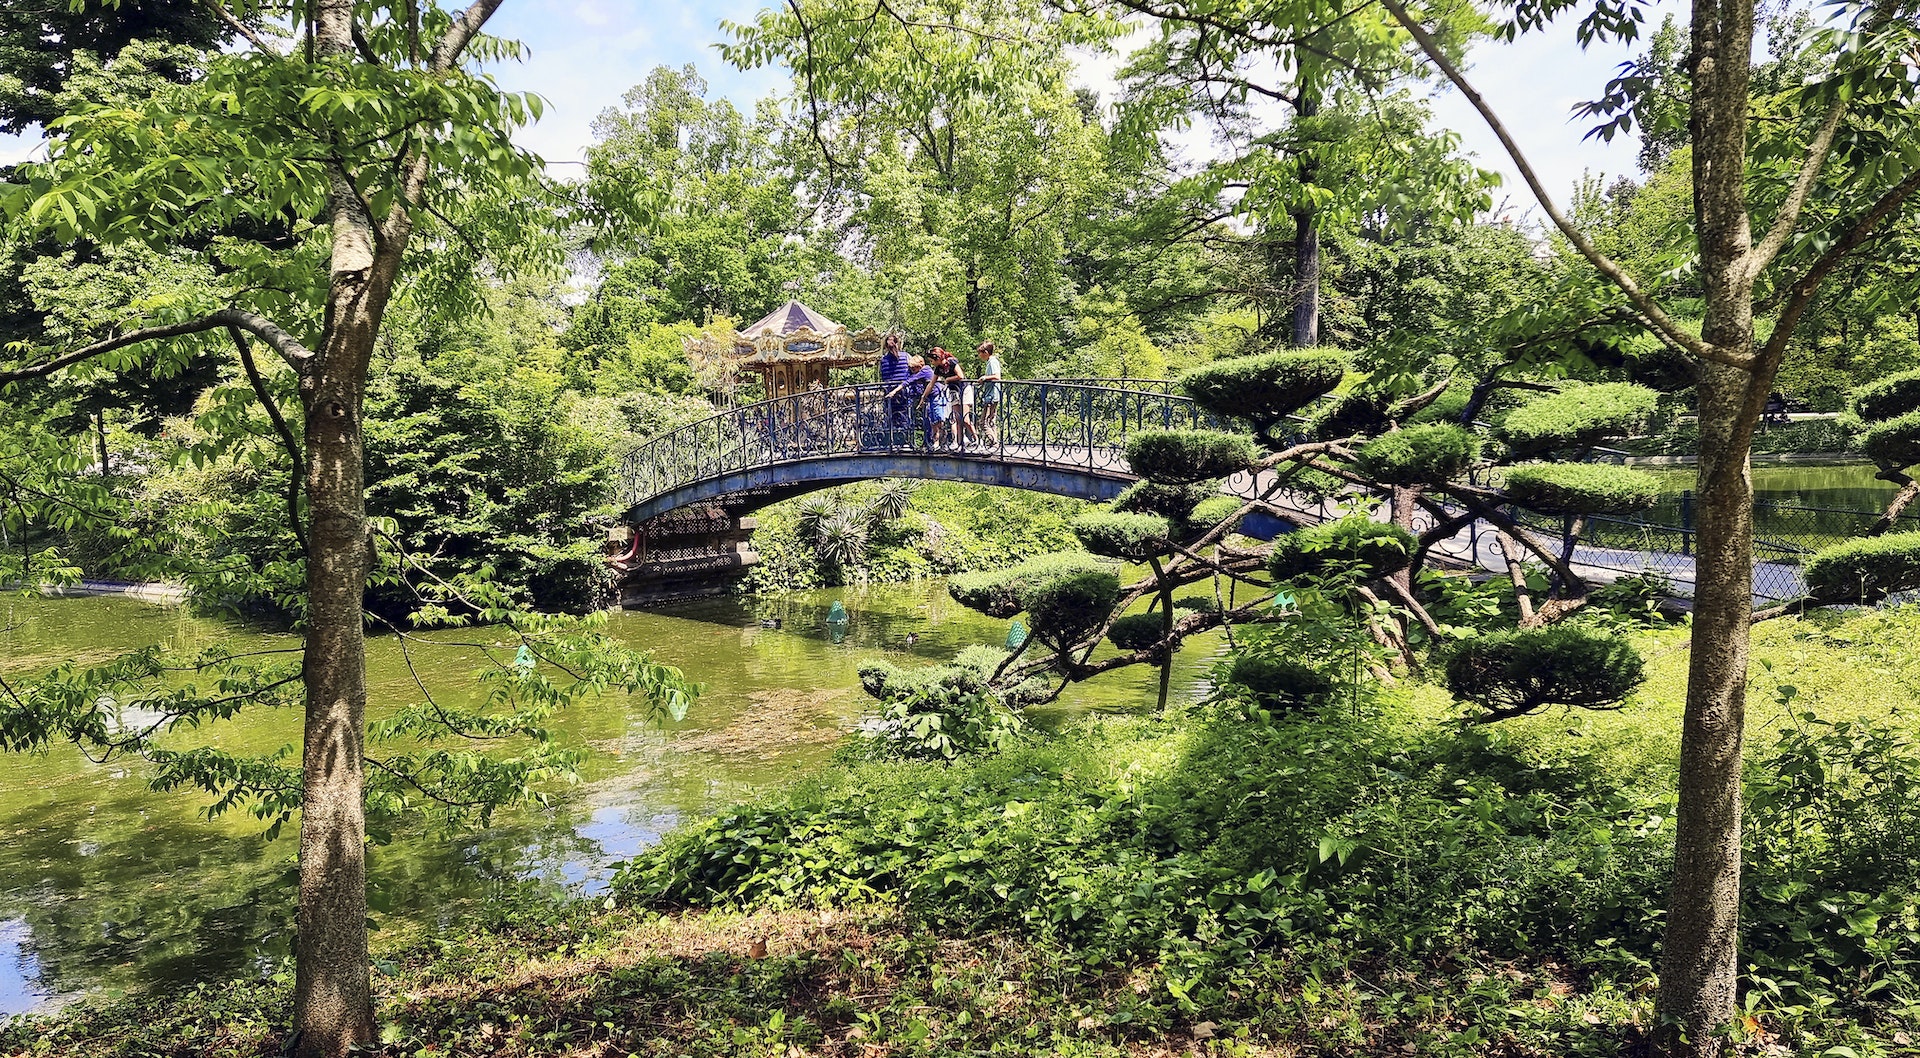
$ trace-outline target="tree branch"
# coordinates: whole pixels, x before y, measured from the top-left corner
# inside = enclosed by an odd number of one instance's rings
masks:
[[[277,433],[290,460],[290,474],[286,498],[288,524],[303,555],[308,553],[308,543],[299,519],[299,500],[305,476],[303,456],[296,440],[278,405],[267,388],[251,354],[250,346],[243,333],[237,327],[229,326],[227,332],[238,351],[243,368],[256,395],[266,412]]]
[[[1812,263],[1804,274],[1790,286],[1792,293],[1783,307],[1769,338],[1758,358],[1762,377],[1772,378],[1772,370],[1778,366],[1802,316],[1818,292],[1821,285],[1846,256],[1866,242],[1882,221],[1900,209],[1920,188],[1920,167],[1916,167],[1902,182],[1892,187],[1833,244]]]
[[[1498,138],[1541,207],[1570,243],[1629,298],[1667,340],[1702,358],[1742,369],[1752,369],[1753,356],[1727,354],[1677,324],[1618,264],[1599,250],[1574,223],[1559,210],[1515,141],[1482,96],[1466,79],[1458,66],[1448,59],[1440,44],[1417,20],[1413,19],[1399,0],[1381,0],[1383,5],[1455,87],[1460,90]]]
[[[429,62],[429,70],[443,71],[453,67],[466,47],[488,19],[500,5],[503,0],[475,0],[466,9],[456,16],[447,31],[433,49]]]
[[[221,327],[236,327],[257,336],[298,371],[314,356],[300,342],[271,321],[247,310],[228,307],[191,321],[140,329],[94,343],[41,363],[25,367],[0,370],[0,385],[28,379],[45,377],[63,369],[111,352],[146,342],[203,332]]]
[[[228,28],[248,41],[257,50],[270,54],[277,55],[282,54],[270,46],[265,39],[231,13],[219,0],[202,0],[203,4]]]
[[[1840,124],[1849,106],[1847,99],[1841,96],[1835,100],[1811,142],[1794,186],[1776,214],[1773,226],[1748,255],[1744,278],[1749,283],[1768,267],[1783,249],[1796,227],[1800,214],[1816,183]]]

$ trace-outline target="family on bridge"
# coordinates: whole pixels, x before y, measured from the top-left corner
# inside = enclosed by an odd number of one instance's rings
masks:
[[[981,366],[977,378],[970,382],[956,356],[935,345],[926,356],[904,354],[900,334],[887,334],[879,364],[880,381],[885,387],[890,431],[898,439],[910,436],[915,418],[920,419],[925,448],[966,448],[970,445],[993,447],[998,445],[998,413],[1000,409],[1002,367],[993,342],[983,340],[975,350]]]

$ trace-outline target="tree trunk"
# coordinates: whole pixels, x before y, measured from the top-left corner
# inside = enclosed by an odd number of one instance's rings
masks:
[[[1742,755],[1752,587],[1752,489],[1748,463],[1748,432],[1738,430],[1747,395],[1748,374],[1721,365],[1704,365],[1700,393],[1701,450],[1697,491],[1696,584],[1688,688],[1682,736],[1674,875],[1661,968],[1660,1009],[1664,1024],[1663,1050],[1670,1055],[1718,1056],[1725,1040],[1716,1034],[1735,1016],[1741,853]]]
[[[337,167],[331,175],[329,289],[323,346],[302,375],[310,527],[307,559],[308,623],[303,672],[306,694],[296,951],[294,1051],[301,1058],[343,1058],[350,1050],[375,1043],[367,927],[364,786],[365,681],[363,604],[372,551],[365,505],[363,413],[367,371],[412,228],[403,207],[397,205],[379,230],[347,173]],[[313,37],[322,55],[352,55],[354,0],[317,0],[313,8]]]
[[[1148,559],[1159,589],[1159,600],[1162,613],[1162,631],[1163,645],[1159,677],[1158,700],[1157,709],[1163,714],[1168,704],[1173,656],[1172,638],[1174,622],[1172,586],[1165,575],[1161,561],[1155,557]]]
[[[104,486],[110,484],[110,468],[105,409],[103,405],[95,411],[96,442],[100,476]]]
[[[1752,491],[1749,463],[1750,442],[1771,380],[1734,367],[1707,361],[1700,366],[1696,578],[1689,676],[1682,732],[1674,875],[1661,965],[1658,1046],[1665,1055],[1711,1058],[1724,1050],[1723,1030],[1736,1015],[1744,715],[1752,602]],[[1753,243],[1746,198],[1747,116],[1753,17],[1753,0],[1695,0],[1692,25],[1691,126],[1695,211],[1706,309],[1701,338],[1720,352],[1737,357],[1754,356],[1750,255]]]
[[[1319,345],[1321,262],[1321,251],[1317,210],[1311,206],[1301,206],[1289,212],[1295,226],[1293,248],[1294,279],[1292,295],[1292,345],[1299,348],[1310,348]],[[1297,117],[1310,118],[1319,112],[1319,100],[1313,93],[1302,90],[1296,109]],[[1312,185],[1317,174],[1317,164],[1309,155],[1300,162],[1299,181],[1303,186]]]
[[[368,531],[364,497],[362,408],[363,380],[324,367],[308,398],[305,431],[310,522],[307,576],[309,611],[304,667],[306,697],[296,950],[295,1024],[298,1054],[312,1058],[334,1058],[375,1040],[368,950],[363,789],[365,708],[363,596],[368,569]]]

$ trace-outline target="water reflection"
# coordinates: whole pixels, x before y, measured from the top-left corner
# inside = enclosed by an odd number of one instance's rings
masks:
[[[416,825],[370,853],[369,898],[375,923],[389,933],[469,922],[485,903],[533,887],[594,893],[606,887],[611,864],[655,843],[672,827],[817,767],[871,704],[858,689],[857,667],[882,656],[903,664],[936,663],[973,644],[1002,645],[1011,625],[962,608],[932,581],[906,586],[837,589],[778,599],[713,599],[653,612],[611,614],[609,633],[685,670],[707,688],[687,719],[661,730],[616,695],[568,711],[554,726],[563,743],[591,748],[581,786],[567,789],[548,813],[503,813],[484,831],[449,832],[429,822]],[[0,756],[0,1016],[91,989],[270,973],[288,953],[296,843],[293,828],[270,842],[249,817],[204,818],[200,795],[152,792],[139,765],[91,765],[71,749]],[[94,663],[155,641],[194,650],[236,636],[230,628],[168,608],[117,599],[9,599],[0,602],[0,673],[28,678],[70,658]],[[369,643],[370,707],[377,715],[418,699],[417,678],[445,700],[460,700],[483,662],[476,647],[416,650],[410,667],[390,640]],[[298,740],[298,715],[256,709],[188,736],[239,752],[266,753]],[[1157,676],[1142,667],[1110,674],[1071,692],[1066,710],[1150,708]],[[1177,688],[1197,694],[1213,645],[1202,638],[1181,655]],[[237,637],[250,649],[293,645],[283,634],[243,633]]]

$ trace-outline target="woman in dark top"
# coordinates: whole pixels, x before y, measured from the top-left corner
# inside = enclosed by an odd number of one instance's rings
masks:
[[[969,436],[974,433],[972,425],[959,412],[970,403],[966,378],[957,357],[943,349],[936,349],[939,359],[934,369],[936,378],[948,389],[951,407],[955,416],[951,432],[952,439],[957,446],[964,447]]]

